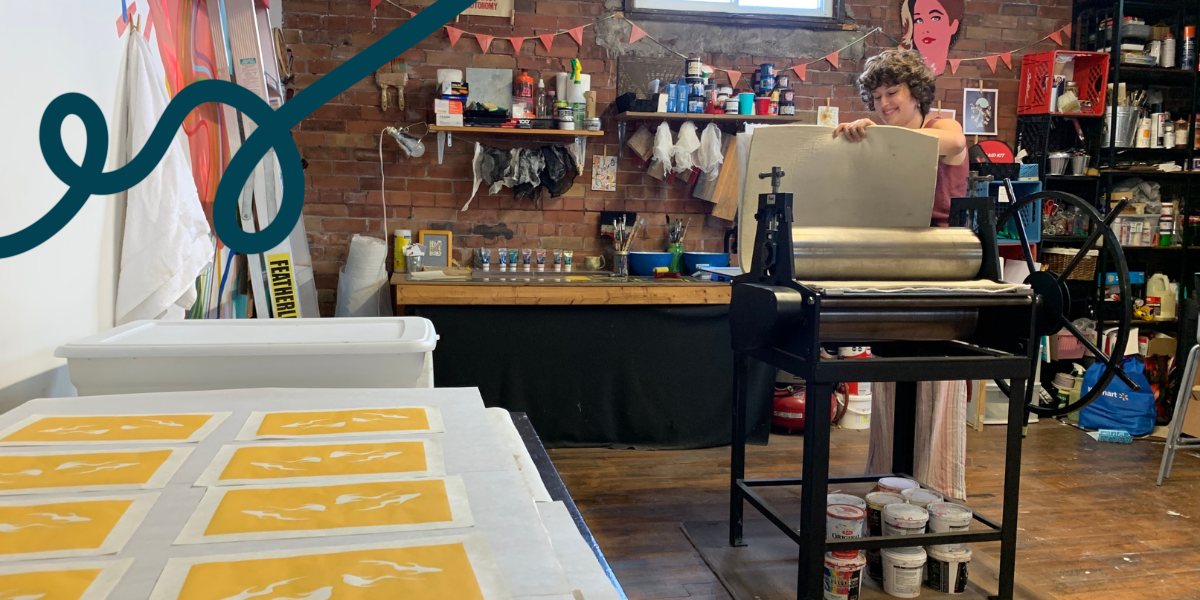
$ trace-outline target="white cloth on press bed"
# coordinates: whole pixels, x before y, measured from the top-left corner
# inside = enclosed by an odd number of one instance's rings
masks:
[[[118,325],[137,320],[167,317],[178,318],[197,301],[196,279],[211,263],[214,250],[210,236],[211,232],[203,211],[189,164],[182,131],[177,131],[164,157],[148,176],[126,192],[124,233],[122,241],[115,318]],[[113,138],[116,142],[109,170],[123,166],[142,149],[169,102],[162,67],[145,40],[134,32],[128,38],[121,68],[114,110]]]

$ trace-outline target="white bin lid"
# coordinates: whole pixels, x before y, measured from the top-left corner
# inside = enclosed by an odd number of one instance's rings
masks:
[[[321,318],[169,321],[143,320],[130,323],[59,347],[54,354],[60,358],[136,358],[226,356],[421,353],[433,351],[437,338],[433,324],[423,317],[375,317],[371,318]]]

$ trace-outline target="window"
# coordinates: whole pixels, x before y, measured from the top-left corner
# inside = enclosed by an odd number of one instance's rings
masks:
[[[701,17],[719,18],[723,21],[729,20],[727,16],[748,17],[760,16],[793,17],[802,20],[816,20],[830,22],[839,20],[841,15],[840,6],[842,0],[626,0],[626,8],[632,12],[654,13],[664,15],[674,13],[680,16],[689,15]]]

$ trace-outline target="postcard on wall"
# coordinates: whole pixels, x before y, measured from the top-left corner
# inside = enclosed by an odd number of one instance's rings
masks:
[[[592,174],[592,185],[590,189],[598,191],[616,191],[617,156],[597,155],[593,157]]]
[[[972,89],[968,88],[963,90],[964,100],[963,104],[964,108],[963,130],[965,135],[986,135],[991,136],[998,135],[997,114],[998,116],[998,89]]]
[[[367,600],[390,600],[400,598],[431,598],[463,600],[507,600],[511,598],[488,545],[480,534],[470,534],[365,545],[330,547],[169,559],[154,588],[149,600],[224,600],[270,594],[272,598],[311,599],[353,598]]]
[[[73,492],[103,490],[162,489],[191,452],[192,448],[143,448],[83,452],[77,451],[0,452],[0,495]]]
[[[57,563],[22,563],[12,566],[0,567],[0,598],[10,600],[106,600],[132,563],[134,559],[116,560]]]
[[[401,478],[421,478],[445,475],[440,442],[433,439],[406,439],[395,441],[350,442],[293,442],[244,446],[224,446],[196,482],[195,486],[217,486],[268,483],[336,482],[347,479],[358,481]]]
[[[184,544],[308,537],[323,537],[358,534],[471,527],[473,523],[462,480],[458,477],[372,481],[330,485],[267,485],[236,487],[210,487],[174,544]]]
[[[817,110],[818,125],[829,127],[837,127],[839,123],[839,108],[832,106],[820,106]]]
[[[157,493],[132,495],[92,497],[64,496],[32,496],[28,499],[0,501],[0,534],[5,542],[0,545],[0,561],[7,561],[115,554],[121,550],[140,524],[158,497]]]
[[[198,442],[209,434],[231,413],[172,414],[88,415],[32,415],[0,432],[0,446],[16,446],[146,442],[176,442],[189,443]]]
[[[343,410],[323,410],[276,412],[253,412],[236,439],[240,441],[263,439],[309,438],[340,436],[373,435],[383,433],[439,433],[444,431],[440,411],[433,407],[410,406],[403,407],[367,408]]]

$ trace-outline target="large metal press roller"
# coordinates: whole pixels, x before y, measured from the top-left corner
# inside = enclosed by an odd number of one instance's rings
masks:
[[[960,228],[923,228],[919,229],[844,227],[792,227],[792,233],[795,275],[799,280],[818,281],[848,280],[857,281],[959,281],[972,280],[978,277],[983,258],[982,243],[973,231]]]

